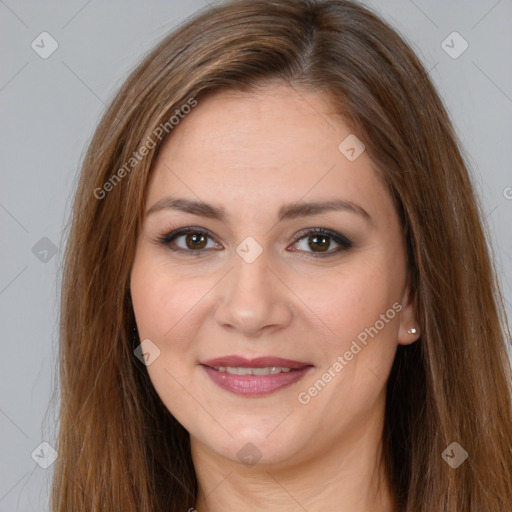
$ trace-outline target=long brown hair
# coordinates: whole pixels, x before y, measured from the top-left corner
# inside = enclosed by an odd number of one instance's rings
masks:
[[[197,483],[190,454],[188,433],[169,413],[154,390],[145,367],[132,352],[138,343],[129,289],[129,277],[141,221],[149,172],[164,138],[160,136],[139,162],[130,160],[164,122],[172,135],[169,119],[193,98],[199,106],[207,92],[234,87],[249,91],[258,85],[278,81],[295,88],[322,91],[333,100],[352,131],[364,142],[377,171],[387,185],[402,222],[407,249],[408,271],[422,337],[415,344],[399,347],[388,382],[384,440],[389,477],[401,512],[501,512],[512,509],[512,439],[511,370],[506,348],[509,333],[496,272],[488,251],[481,207],[476,198],[459,143],[447,113],[428,76],[415,54],[391,27],[366,8],[348,0],[234,0],[204,10],[169,35],[134,69],[102,118],[84,160],[75,200],[65,258],[62,293],[60,363],[61,398],[58,445],[51,499],[51,512],[87,511],[152,512],[184,511],[195,504]],[[444,461],[441,453],[454,441],[468,451],[468,459],[455,470]]]

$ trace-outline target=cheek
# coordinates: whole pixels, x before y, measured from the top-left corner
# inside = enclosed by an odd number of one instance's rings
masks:
[[[315,279],[302,279],[296,285],[297,294],[311,310],[322,322],[325,327],[326,336],[322,341],[323,346],[329,350],[339,350],[350,344],[357,336],[367,328],[374,325],[381,315],[385,313],[400,296],[399,292],[400,280],[395,277],[388,266],[388,262],[372,257],[360,257],[351,264],[324,275],[320,275]],[[395,320],[391,319],[389,324],[396,323],[396,316],[393,310],[392,315]]]
[[[318,339],[317,353],[323,353],[321,368],[302,389],[308,396],[310,391],[315,410],[332,419],[334,425],[341,417],[364,414],[374,405],[375,401],[381,394],[391,368],[396,350],[400,311],[402,307],[399,301],[402,281],[389,265],[387,259],[369,258],[360,258],[358,265],[347,266],[347,270],[333,274],[329,279],[318,281],[316,286],[309,291],[308,303],[326,326],[327,335]]]
[[[182,318],[189,312],[198,301],[201,291],[195,286],[193,280],[180,278],[180,270],[170,269],[164,258],[156,257],[142,248],[137,254],[131,272],[131,292],[134,310],[140,335],[151,335],[161,338]]]
[[[194,339],[194,331],[199,323],[193,320],[194,312],[204,292],[196,286],[194,280],[180,278],[176,271],[170,272],[169,268],[164,264],[148,257],[142,252],[136,259],[132,268],[131,281],[131,290],[133,306],[139,334],[141,340],[149,338],[157,345],[164,355],[170,351],[174,353],[185,351],[190,341]]]
[[[186,424],[188,415],[201,414],[200,410],[185,391],[192,388],[192,377],[195,364],[193,345],[193,340],[197,339],[198,323],[194,317],[198,310],[198,302],[203,293],[188,279],[178,277],[176,272],[170,272],[166,265],[141,251],[136,257],[131,274],[131,293],[136,322],[141,342],[148,339],[159,349],[159,355],[145,368],[156,391],[169,411],[181,422]]]

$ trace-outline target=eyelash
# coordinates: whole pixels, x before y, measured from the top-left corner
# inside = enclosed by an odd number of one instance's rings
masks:
[[[294,236],[293,241],[294,244],[305,238],[308,238],[315,235],[321,235],[331,239],[340,246],[333,251],[327,252],[306,252],[316,258],[332,257],[352,247],[352,243],[349,239],[342,235],[333,231],[323,228],[313,228],[301,232]],[[213,240],[213,238],[209,232],[202,228],[187,227],[178,229],[158,236],[156,243],[166,246],[173,252],[186,253],[192,256],[201,256],[206,251],[212,249],[204,249],[194,250],[178,248],[174,248],[170,245],[175,239],[188,234],[200,234]]]

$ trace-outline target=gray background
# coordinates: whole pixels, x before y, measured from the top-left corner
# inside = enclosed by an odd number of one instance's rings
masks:
[[[45,470],[34,461],[48,459],[47,448],[37,450],[33,461],[31,454],[42,441],[55,442],[58,311],[61,261],[65,242],[66,226],[80,163],[99,117],[131,67],[173,27],[206,3],[201,0],[155,0],[146,2],[85,0],[43,2],[14,0],[0,0],[0,118],[1,122],[0,253],[0,303],[2,338],[0,365],[0,512],[46,510],[52,466]],[[447,106],[467,154],[489,226],[508,313],[512,315],[512,243],[509,226],[512,213],[512,29],[512,0],[456,0],[449,3],[439,0],[396,0],[368,2],[397,28],[419,54]],[[30,45],[45,30],[59,43],[56,51],[44,60]],[[458,31],[470,46],[457,58],[452,58],[441,45],[451,32]],[[460,40],[448,38],[452,53],[462,48]]]

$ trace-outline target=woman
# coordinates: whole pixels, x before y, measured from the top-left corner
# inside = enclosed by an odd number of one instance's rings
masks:
[[[51,510],[167,511],[288,510],[500,512],[512,509],[512,434],[511,371],[506,349],[507,326],[500,291],[488,252],[479,206],[449,117],[417,56],[389,26],[366,9],[348,0],[236,0],[208,9],[165,38],[131,74],[101,121],[84,161],[67,249],[62,295],[61,398],[60,431]]]

